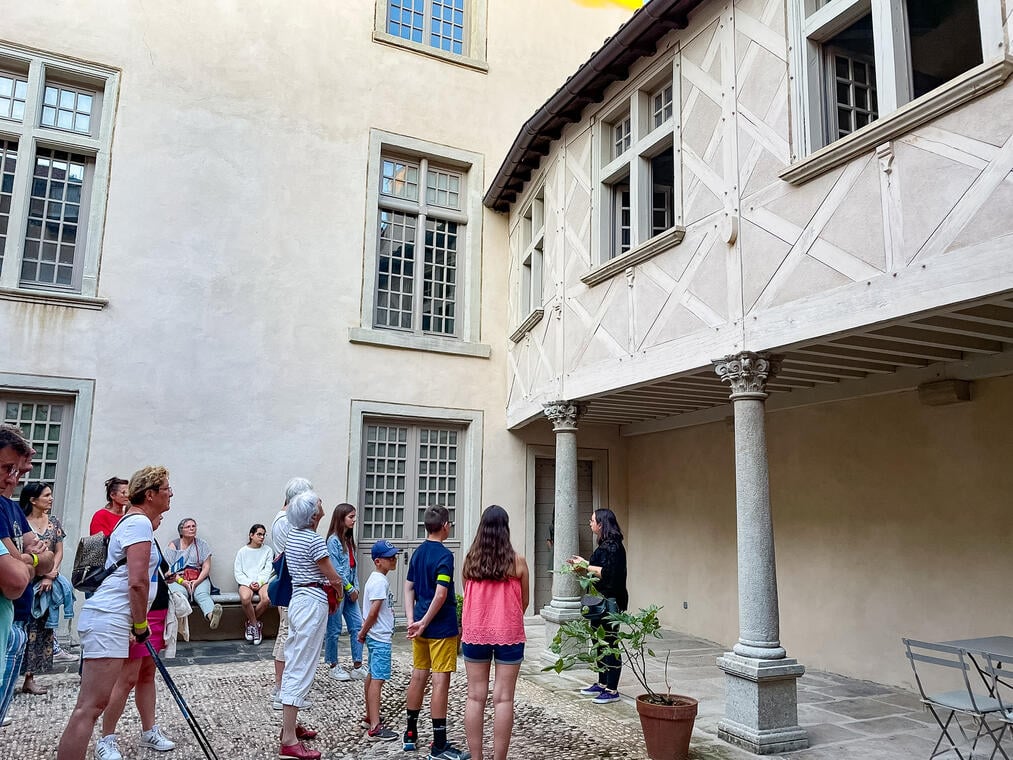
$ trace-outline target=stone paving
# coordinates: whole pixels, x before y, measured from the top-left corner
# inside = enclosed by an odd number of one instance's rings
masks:
[[[542,673],[545,640],[541,623],[534,619],[528,626],[528,656],[517,685],[515,725],[510,757],[585,760],[604,758],[645,760],[646,754],[632,697],[640,688],[627,672],[619,686],[625,698],[620,704],[599,708],[575,692],[589,681],[587,672]],[[939,732],[912,692],[828,673],[807,673],[799,682],[799,721],[809,730],[811,748],[780,757],[792,760],[896,760],[927,757]],[[270,709],[273,669],[270,640],[257,648],[240,642],[181,643],[177,659],[167,661],[172,675],[220,758],[276,758],[281,713]],[[668,678],[672,691],[692,695],[701,701],[691,752],[692,760],[748,760],[756,757],[717,739],[717,724],[723,713],[724,681],[714,659],[726,649],[714,643],[670,631],[654,648],[658,653],[671,650]],[[312,744],[329,760],[344,760],[399,757],[425,759],[425,753],[403,753],[400,743],[369,743],[358,724],[364,708],[361,682],[338,683],[328,678],[322,663],[310,697],[315,706],[302,714],[303,722],[321,732]],[[76,696],[79,681],[74,664],[39,678],[50,690],[43,696],[17,695],[11,709],[12,725],[0,731],[5,758],[51,758]],[[158,676],[158,714],[165,733],[177,741],[177,750],[162,756],[167,760],[201,760],[203,756],[165,686]],[[410,649],[401,635],[396,637],[392,680],[384,686],[382,711],[397,732],[404,729],[404,698],[410,672]],[[452,743],[465,747],[462,718],[465,699],[464,663],[451,683],[449,733]],[[160,756],[136,746],[140,722],[131,703],[120,723],[120,749],[127,760]],[[431,739],[427,700],[419,726],[423,741]],[[664,685],[663,663],[651,665],[651,684]],[[486,753],[491,758],[491,702],[487,711]]]

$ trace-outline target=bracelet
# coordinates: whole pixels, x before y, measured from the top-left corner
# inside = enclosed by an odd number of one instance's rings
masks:
[[[37,554],[33,553],[31,554],[32,560],[32,566],[34,567],[38,567],[39,563],[39,557]]]
[[[351,583],[347,583],[344,587],[344,592],[349,592],[353,589],[353,585]]]
[[[184,579],[180,577],[177,577],[176,581],[179,585],[183,585],[184,583]]]
[[[141,623],[134,623],[132,624],[134,632],[140,632],[145,630],[148,628],[148,624],[146,620]]]

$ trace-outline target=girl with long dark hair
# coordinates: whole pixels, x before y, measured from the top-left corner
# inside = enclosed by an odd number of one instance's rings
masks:
[[[328,530],[326,542],[329,556],[343,584],[344,600],[328,618],[325,640],[325,660],[330,666],[329,675],[337,681],[364,680],[368,674],[362,663],[363,644],[358,641],[358,634],[362,626],[362,615],[357,601],[359,588],[356,566],[354,530],[356,510],[352,504],[342,503],[335,506]],[[348,629],[353,666],[351,672],[347,671],[338,664],[338,643],[342,630],[342,619]]]
[[[596,577],[595,587],[601,596],[614,600],[617,611],[625,611],[628,606],[628,592],[626,587],[627,567],[626,551],[623,545],[623,534],[613,511],[609,509],[596,509],[591,516],[589,525],[598,543],[589,560],[576,555],[567,561],[578,574],[589,574]],[[621,673],[621,660],[616,655],[608,655],[602,658],[602,671],[598,673],[598,681],[581,690],[581,694],[592,697],[595,704],[611,704],[619,701],[618,684]],[[610,621],[603,621],[602,625],[605,629],[605,639],[613,647],[618,626]]]
[[[529,599],[529,576],[527,562],[511,545],[508,514],[501,506],[491,505],[483,512],[476,536],[465,558],[462,573],[465,584],[462,624],[462,648],[467,674],[467,700],[465,714],[465,731],[472,760],[482,760],[484,711],[488,694],[491,663],[495,658],[494,703],[494,760],[506,760],[514,717],[514,692],[526,641],[523,618]]]

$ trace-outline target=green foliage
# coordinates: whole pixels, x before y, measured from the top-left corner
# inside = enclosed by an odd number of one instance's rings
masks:
[[[606,639],[606,627],[601,624],[592,625],[586,618],[567,621],[561,625],[549,647],[550,651],[557,655],[557,661],[542,670],[560,672],[580,664],[600,673],[604,668],[603,659],[610,656],[621,658],[653,702],[668,703],[667,694],[671,692],[667,676],[668,654],[665,659],[666,694],[660,694],[651,688],[647,676],[648,658],[657,657],[650,645],[653,639],[660,639],[664,636],[658,616],[661,606],[651,605],[636,612],[618,612],[606,614],[604,620],[618,625],[614,643]],[[566,564],[561,571],[576,575],[585,594],[595,594],[594,579]]]
[[[462,630],[461,629],[463,611],[464,596],[460,594],[456,594],[456,616],[458,627],[458,631]]]

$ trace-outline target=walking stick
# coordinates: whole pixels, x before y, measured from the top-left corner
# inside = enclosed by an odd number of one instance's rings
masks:
[[[189,726],[205,756],[209,760],[218,760],[216,753],[210,744],[204,732],[191,713],[182,695],[174,683],[161,659],[155,651],[149,640],[145,644],[168,689],[175,700],[184,718]]]

